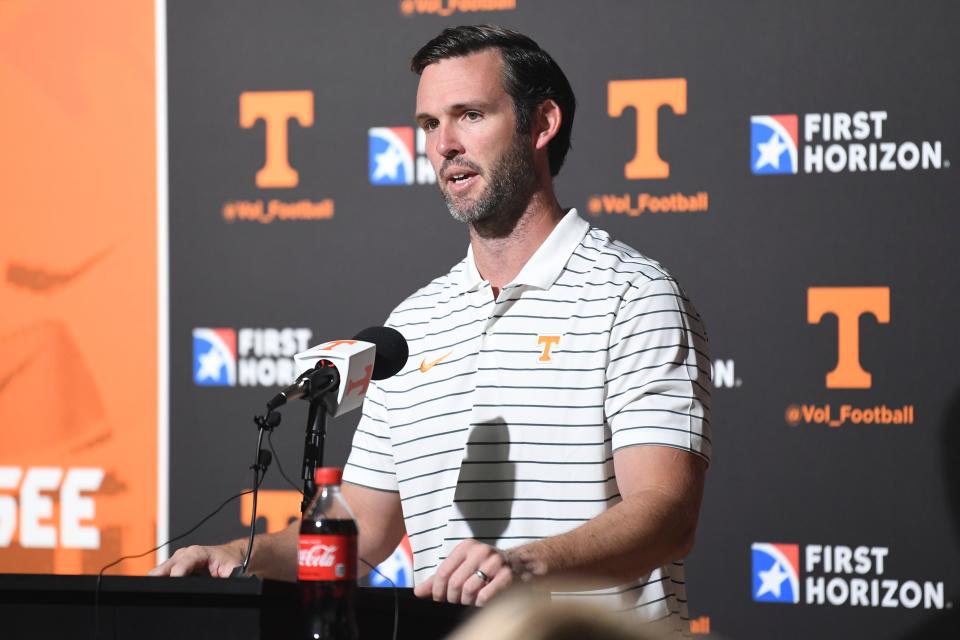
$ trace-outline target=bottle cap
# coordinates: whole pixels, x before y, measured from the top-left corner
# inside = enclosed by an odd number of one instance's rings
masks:
[[[315,482],[318,486],[327,485],[338,485],[341,483],[342,475],[342,469],[335,467],[321,467],[316,469],[315,474]]]

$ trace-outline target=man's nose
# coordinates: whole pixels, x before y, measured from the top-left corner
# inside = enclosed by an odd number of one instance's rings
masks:
[[[452,158],[465,152],[458,137],[452,127],[441,127],[437,138],[436,149],[439,155],[445,158]]]

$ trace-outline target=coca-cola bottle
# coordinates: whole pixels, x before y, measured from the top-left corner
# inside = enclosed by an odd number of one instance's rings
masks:
[[[305,513],[301,524],[298,549],[298,580],[301,597],[301,612],[304,623],[304,638],[312,640],[332,639],[341,640],[355,640],[358,636],[354,604],[357,586],[357,544],[358,530],[353,516],[340,491],[342,471],[338,468],[317,468],[315,475],[317,494]]]

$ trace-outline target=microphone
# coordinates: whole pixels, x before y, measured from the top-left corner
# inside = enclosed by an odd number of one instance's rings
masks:
[[[371,327],[360,331],[353,339],[329,341],[294,355],[295,364],[300,373],[295,383],[284,389],[267,403],[268,411],[272,411],[290,400],[300,398],[315,399],[321,396],[329,414],[336,417],[361,406],[371,379],[379,380],[391,377],[402,369],[408,358],[409,352],[407,342],[397,330],[386,327]]]
[[[267,404],[268,414],[288,402],[306,396],[310,397],[323,392],[339,385],[340,379],[339,373],[333,365],[325,360],[321,360],[315,367],[302,372],[294,383],[285,388],[271,399]]]
[[[398,373],[406,363],[409,356],[409,350],[407,342],[401,332],[389,327],[376,326],[366,328],[357,334],[354,339],[368,342],[374,344],[376,348],[374,368],[372,374],[372,380],[378,380],[387,379]]]

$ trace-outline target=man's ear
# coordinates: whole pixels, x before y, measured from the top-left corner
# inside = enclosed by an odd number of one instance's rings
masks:
[[[539,105],[534,115],[534,120],[532,131],[534,138],[535,149],[545,149],[549,143],[557,134],[562,122],[562,113],[558,104],[552,99],[547,99]]]

